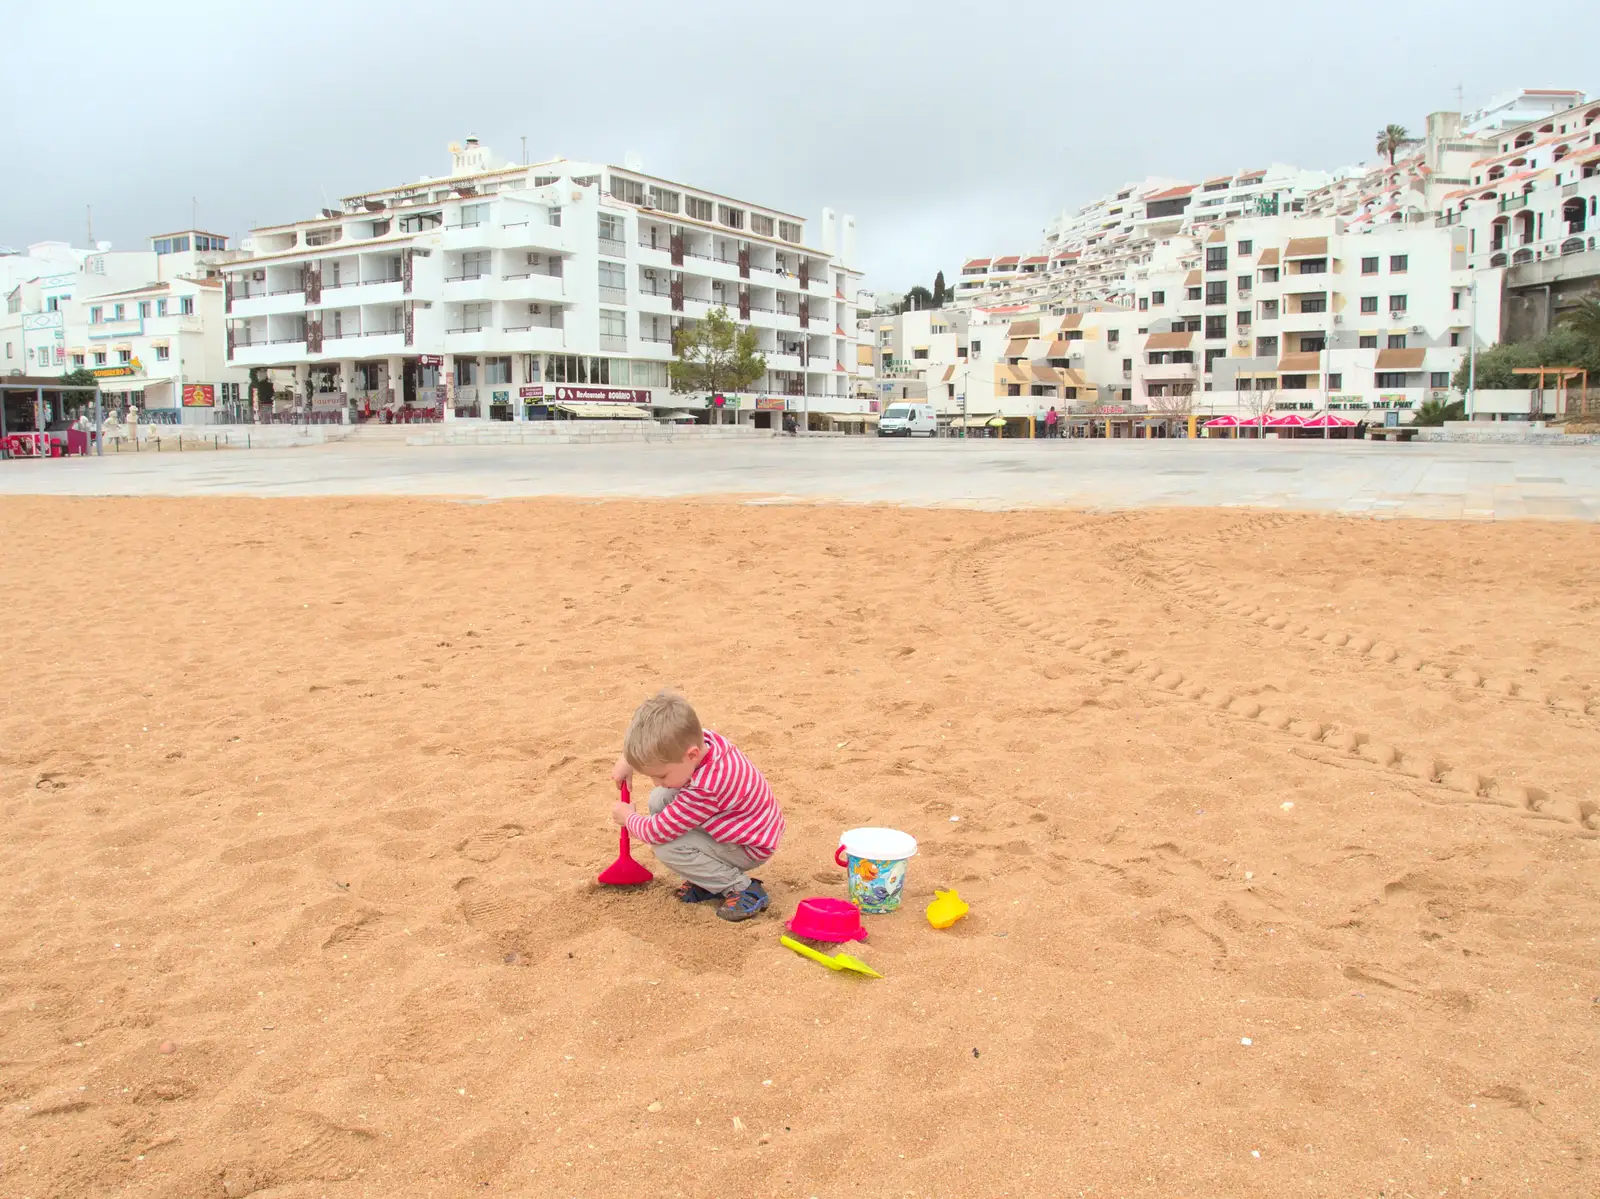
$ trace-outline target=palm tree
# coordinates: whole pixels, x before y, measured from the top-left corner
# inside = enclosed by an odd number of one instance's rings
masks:
[[[1570,328],[1594,347],[1600,348],[1600,290],[1592,292],[1575,307],[1563,315],[1560,322],[1564,326]]]
[[[1405,127],[1397,124],[1389,124],[1378,135],[1376,145],[1377,152],[1381,155],[1387,154],[1390,166],[1394,165],[1398,149],[1411,139]]]

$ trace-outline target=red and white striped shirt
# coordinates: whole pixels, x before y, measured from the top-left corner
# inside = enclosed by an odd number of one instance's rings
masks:
[[[761,861],[773,855],[785,828],[785,819],[762,773],[729,740],[710,730],[703,731],[705,752],[688,783],[662,811],[652,816],[635,814],[626,819],[630,835],[645,843],[654,845],[669,842],[698,827],[719,842],[736,845]]]

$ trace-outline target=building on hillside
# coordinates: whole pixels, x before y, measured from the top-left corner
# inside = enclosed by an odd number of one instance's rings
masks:
[[[100,381],[108,407],[142,409],[146,422],[211,423],[217,413],[238,410],[248,375],[226,361],[221,269],[239,256],[220,234],[191,230],[152,237],[148,251],[114,251],[105,243],[92,251],[77,251],[56,242],[38,259],[42,272],[15,284],[7,295],[7,312],[0,327],[10,371],[51,376],[86,369]]]
[[[1519,89],[1499,95],[1482,107],[1462,115],[1462,128],[1468,134],[1490,137],[1505,129],[1539,123],[1555,115],[1583,105],[1587,99],[1585,92],[1568,89]]]
[[[1523,340],[1547,333],[1560,321],[1563,311],[1600,287],[1600,119],[1600,101],[1586,102],[1497,130],[1488,152],[1470,164],[1470,177],[1447,197],[1437,222],[1465,235],[1470,266],[1479,273],[1504,268],[1501,339]]]
[[[284,404],[359,417],[386,409],[401,417],[442,411],[444,417],[506,420],[595,413],[594,402],[662,412],[711,412],[713,397],[671,393],[668,374],[675,331],[718,307],[755,329],[769,369],[747,393],[725,396],[720,418],[775,428],[780,411],[849,415],[866,410],[857,386],[855,232],[853,218],[824,211],[819,244],[808,244],[806,222],[796,215],[619,167],[559,159],[531,165],[501,163],[470,138],[453,152],[450,175],[353,195],[317,217],[254,231],[255,259],[228,267],[229,350],[233,363],[279,371],[288,383]]]

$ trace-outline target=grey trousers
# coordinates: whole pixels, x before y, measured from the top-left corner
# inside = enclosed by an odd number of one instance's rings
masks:
[[[758,859],[752,858],[739,846],[718,842],[702,829],[693,829],[674,840],[652,846],[658,861],[685,879],[718,894],[736,893],[748,889],[751,881],[747,871],[757,864]],[[677,789],[658,787],[653,789],[648,803],[651,815],[658,813],[676,798]]]

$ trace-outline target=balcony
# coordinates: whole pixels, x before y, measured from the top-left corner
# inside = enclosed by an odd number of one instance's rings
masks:
[[[598,252],[603,255],[620,258],[626,257],[626,245],[623,241],[602,236],[598,238]]]

